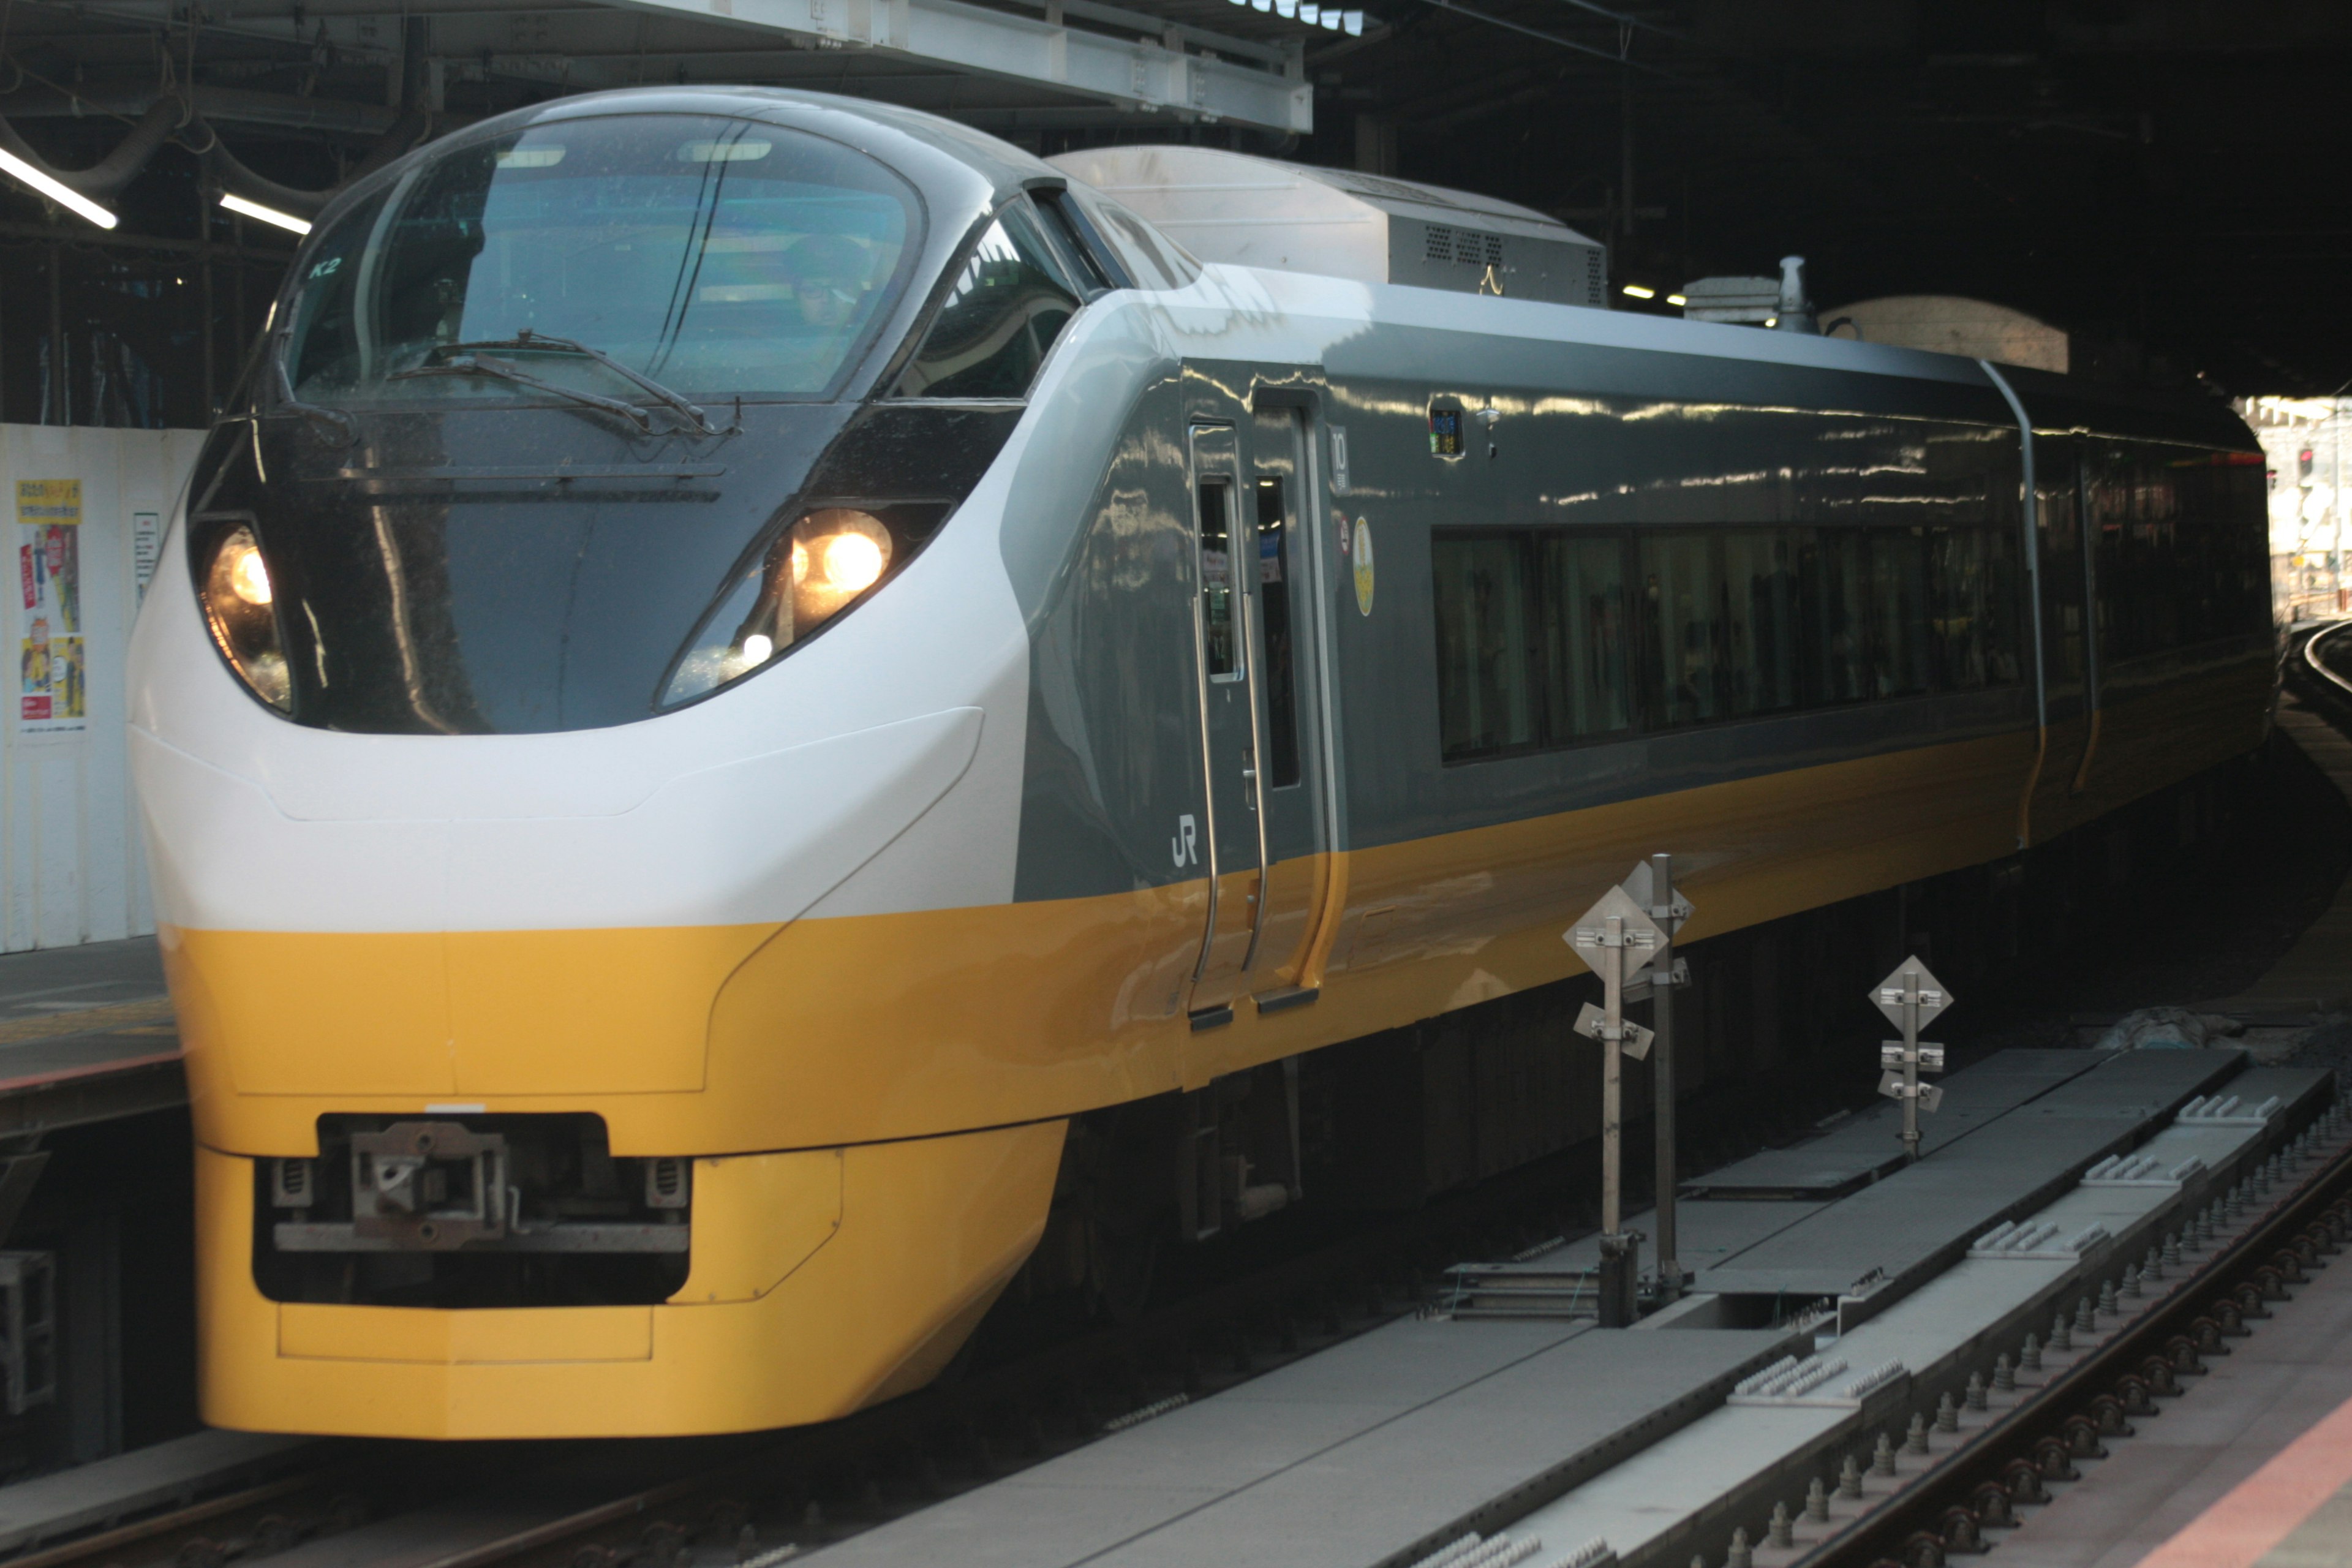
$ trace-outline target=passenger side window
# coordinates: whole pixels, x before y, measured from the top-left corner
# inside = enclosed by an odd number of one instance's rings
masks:
[[[1654,529],[1634,537],[1582,529],[1439,529],[1433,535],[1433,611],[1441,752],[1447,764],[1537,751],[1640,729],[1668,730],[1738,718],[1939,691],[1973,691],[2021,678],[2016,542],[2005,530],[1943,527]]]
[[[1448,763],[1528,751],[1628,730],[1633,724],[1633,698],[1623,612],[1624,539],[1615,534],[1587,535],[1567,531],[1441,531],[1433,541],[1433,557],[1443,752]]]
[[[1024,395],[1053,342],[1079,307],[1079,300],[1024,201],[1004,207],[963,261],[918,354],[900,377],[895,395],[930,398],[1018,398]]]
[[[1285,788],[1300,783],[1294,644],[1289,584],[1288,522],[1281,478],[1262,476],[1255,479],[1258,588],[1265,658],[1265,691],[1269,732],[1266,738],[1269,787]]]

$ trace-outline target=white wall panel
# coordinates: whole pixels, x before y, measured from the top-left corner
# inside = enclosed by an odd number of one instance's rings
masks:
[[[0,593],[5,700],[0,702],[0,945],[10,951],[118,938],[152,931],[153,920],[125,763],[124,651],[138,602],[133,518],[147,511],[167,523],[202,439],[202,432],[0,426],[0,574],[8,580]],[[76,525],[79,637],[85,682],[84,712],[79,728],[43,730],[24,718],[25,647],[37,613],[27,610],[22,578],[27,536],[17,513],[19,481],[79,480],[79,521]],[[46,604],[40,616],[52,637],[62,636],[56,607]]]

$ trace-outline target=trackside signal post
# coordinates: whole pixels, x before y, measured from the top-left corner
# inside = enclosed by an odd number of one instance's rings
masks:
[[[1651,1047],[1652,1032],[1622,1019],[1626,983],[1652,962],[1666,942],[1665,934],[1622,888],[1612,888],[1563,937],[1603,980],[1603,1005],[1584,1005],[1574,1026],[1576,1032],[1599,1041],[1603,1047],[1602,1113],[1603,1174],[1599,1312],[1601,1326],[1623,1327],[1633,1321],[1638,1275],[1638,1237],[1624,1230],[1622,1218],[1622,1056],[1642,1058]]]
[[[1919,1159],[1921,1110],[1932,1112],[1940,1105],[1941,1089],[1920,1081],[1919,1073],[1944,1070],[1943,1046],[1919,1040],[1920,1031],[1955,1000],[1916,955],[1906,960],[1873,990],[1873,1003],[1904,1033],[1902,1040],[1884,1042],[1881,1048],[1882,1077],[1878,1091],[1898,1100],[1903,1110],[1902,1140],[1906,1163]]]
[[[1655,1237],[1660,1301],[1671,1301],[1680,1297],[1685,1278],[1679,1265],[1676,1213],[1678,1166],[1676,1149],[1676,1087],[1673,1015],[1673,990],[1690,983],[1687,963],[1673,955],[1672,942],[1695,908],[1674,886],[1671,856],[1662,852],[1637,865],[1622,886],[1664,934],[1648,974],[1628,988],[1628,1001],[1648,996],[1654,1003],[1652,1061],[1655,1171]]]

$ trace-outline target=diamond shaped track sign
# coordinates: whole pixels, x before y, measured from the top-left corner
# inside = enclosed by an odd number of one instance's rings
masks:
[[[1905,1026],[1906,988],[1916,984],[1918,999],[1916,1027],[1924,1030],[1931,1020],[1951,1005],[1954,999],[1921,961],[1916,956],[1908,958],[1873,990],[1873,1001],[1897,1029]]]
[[[1625,953],[1620,980],[1629,980],[1651,963],[1664,942],[1664,935],[1643,909],[1620,887],[1612,887],[1563,936],[1595,973],[1603,973],[1604,952],[1610,942],[1611,920],[1618,921],[1617,942]]]

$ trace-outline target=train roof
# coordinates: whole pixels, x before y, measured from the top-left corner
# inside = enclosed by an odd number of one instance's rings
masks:
[[[1337,208],[1448,219],[1458,226],[1580,246],[1593,242],[1544,214],[1490,197],[1412,182],[1191,147],[1105,149],[1047,162],[965,124],[909,108],[819,92],[761,87],[646,87],[578,95],[499,115],[420,148],[347,188],[318,220],[322,232],[342,210],[396,182],[412,167],[465,143],[531,126],[611,114],[719,114],[749,118],[829,137],[875,156],[916,183],[931,212],[926,270],[942,266],[976,220],[1024,188],[1077,184],[1092,191],[1087,174],[1108,175],[1113,197],[1132,197],[1128,174],[1213,188],[1223,174],[1265,184],[1267,170],[1283,174],[1286,187]],[[1932,353],[1522,300],[1480,298],[1442,288],[1412,287],[1401,277],[1392,283],[1437,304],[1450,327],[1466,324],[1470,315],[1537,309],[1554,313],[1555,336],[1615,346],[1872,374],[1987,384],[1974,361]],[[2169,440],[2248,451],[2259,449],[2251,433],[2221,402],[2002,366],[2039,427]],[[1122,215],[1149,226],[1150,212]]]

